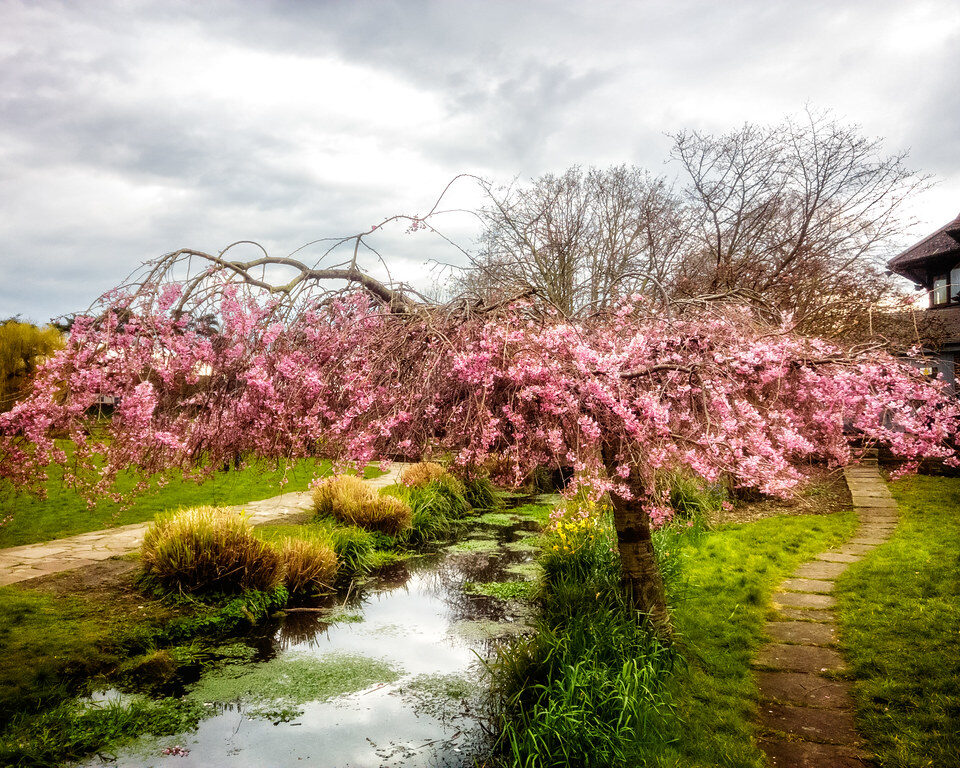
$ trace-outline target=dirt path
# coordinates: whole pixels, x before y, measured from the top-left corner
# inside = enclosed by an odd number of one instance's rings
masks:
[[[0,587],[38,577],[75,569],[137,550],[140,545],[149,522],[145,522],[81,534],[41,543],[0,549]],[[310,492],[290,492],[275,497],[226,508],[239,513],[247,513],[254,526],[271,522],[293,522],[306,516],[311,507]],[[395,463],[388,472],[377,478],[365,481],[374,488],[380,488],[396,482],[405,464]]]
[[[832,592],[837,578],[850,566],[888,539],[898,523],[897,506],[880,476],[875,461],[844,470],[860,525],[856,536],[841,548],[823,553],[798,568],[791,577],[783,581],[772,603],[778,614],[776,621],[767,622],[766,629],[774,641],[761,648],[755,661],[760,692],[760,727],[764,735],[758,741],[771,766],[781,768],[861,768],[870,765],[854,723],[851,683],[833,678],[847,667],[835,648],[836,630]]]

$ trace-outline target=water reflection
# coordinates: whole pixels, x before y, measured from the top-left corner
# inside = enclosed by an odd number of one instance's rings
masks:
[[[327,701],[308,701],[278,715],[264,716],[263,702],[210,702],[212,716],[202,721],[195,733],[159,740],[144,740],[107,764],[135,768],[161,764],[160,749],[178,743],[190,749],[190,754],[175,761],[181,768],[232,766],[406,766],[470,766],[485,740],[481,702],[485,685],[483,659],[488,657],[499,635],[510,634],[523,623],[522,606],[463,591],[463,583],[513,579],[507,568],[531,560],[531,553],[506,548],[531,526],[525,523],[507,527],[477,524],[470,532],[496,542],[490,552],[463,552],[456,547],[394,565],[348,596],[331,596],[312,608],[329,608],[331,612],[291,611],[272,624],[256,629],[244,640],[257,650],[256,660],[279,665],[289,658],[327,660],[346,655],[385,660],[397,671],[397,677]],[[87,765],[104,765],[97,758]]]

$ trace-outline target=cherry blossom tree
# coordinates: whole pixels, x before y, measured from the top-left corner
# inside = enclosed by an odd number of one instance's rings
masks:
[[[928,456],[954,462],[960,411],[935,382],[877,348],[847,348],[794,334],[790,327],[732,303],[691,301],[655,306],[639,295],[627,297],[607,313],[572,319],[530,292],[491,305],[460,299],[442,305],[426,302],[412,291],[375,280],[352,261],[323,269],[263,253],[247,263],[195,251],[178,251],[148,265],[144,274],[104,298],[96,313],[76,319],[67,347],[42,367],[30,396],[0,418],[0,478],[37,491],[50,463],[67,464],[67,476],[94,496],[109,494],[118,470],[133,467],[145,478],[173,467],[203,473],[242,453],[266,457],[322,456],[359,465],[375,460],[446,455],[467,472],[492,462],[499,481],[519,484],[538,465],[561,465],[575,470],[570,489],[611,498],[626,590],[665,633],[670,626],[650,531],[671,516],[658,474],[683,467],[710,482],[721,480],[784,496],[802,479],[801,462],[817,458],[839,466],[855,460],[862,445],[885,444],[909,466]],[[121,399],[105,430],[90,431],[91,409],[105,393]],[[293,278],[270,281],[271,268],[293,269]],[[75,445],[70,457],[54,438],[69,437]]]

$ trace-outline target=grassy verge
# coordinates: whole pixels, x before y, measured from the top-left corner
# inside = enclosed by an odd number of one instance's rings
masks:
[[[757,693],[749,662],[765,639],[763,628],[774,588],[801,563],[850,537],[857,523],[851,511],[828,515],[779,516],[748,524],[725,526],[710,532],[688,534],[679,530],[665,531],[658,540],[659,551],[679,558],[679,575],[671,585],[669,598],[679,639],[678,649],[685,660],[668,686],[675,702],[676,714],[669,742],[642,751],[639,757],[651,766],[694,768],[763,766],[762,757],[752,742]]]
[[[851,511],[828,515],[783,516],[709,531],[682,523],[658,533],[656,544],[665,576],[677,637],[674,649],[667,653],[641,631],[619,598],[614,571],[604,557],[604,531],[576,529],[553,547],[548,542],[542,562],[546,575],[547,593],[537,634],[502,653],[495,672],[507,704],[502,716],[501,757],[506,764],[530,766],[579,765],[638,765],[682,768],[761,767],[764,759],[752,743],[757,693],[749,662],[765,639],[763,630],[773,590],[798,564],[850,537],[857,523]],[[588,537],[571,546],[571,535]],[[563,547],[574,557],[564,564]]]
[[[103,501],[90,508],[77,492],[61,484],[62,473],[57,467],[51,468],[51,476],[46,485],[47,497],[42,499],[0,488],[0,520],[10,517],[9,521],[0,527],[0,548],[39,542],[119,525],[142,522],[153,519],[156,514],[171,509],[204,505],[237,505],[292,491],[305,491],[313,478],[330,473],[330,461],[303,459],[279,468],[274,464],[255,463],[241,469],[214,473],[206,482],[198,483],[173,474],[162,487],[155,481],[150,491],[138,497],[127,509],[111,502]],[[134,487],[135,479],[132,473],[122,473],[118,480],[117,489],[122,494]],[[372,467],[367,469],[366,477],[375,477],[383,473]]]
[[[960,514],[960,479],[916,476],[897,481],[890,486],[900,508],[901,521],[891,540],[858,564],[854,564],[839,582],[840,643],[854,673],[859,727],[881,767],[914,768],[960,764]]]

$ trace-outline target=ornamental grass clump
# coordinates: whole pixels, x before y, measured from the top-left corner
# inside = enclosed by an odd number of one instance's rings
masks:
[[[319,516],[332,516],[341,520],[346,520],[357,515],[360,507],[367,503],[374,495],[368,485],[361,479],[353,475],[336,475],[322,480],[313,485],[312,498],[315,512]]]
[[[404,469],[400,477],[401,483],[410,487],[416,487],[423,486],[441,477],[449,474],[443,466],[435,462],[426,461],[417,463]]]
[[[279,544],[278,548],[285,567],[284,572],[284,584],[291,595],[308,595],[328,591],[332,588],[336,578],[338,569],[337,555],[330,544],[318,537],[314,538],[286,537]]]
[[[212,592],[229,593],[247,590],[269,591],[283,582],[284,560],[276,549],[255,536],[249,523],[241,516],[222,508],[202,506],[159,517],[147,530],[141,550],[141,558],[145,574],[167,589],[184,592]]]

